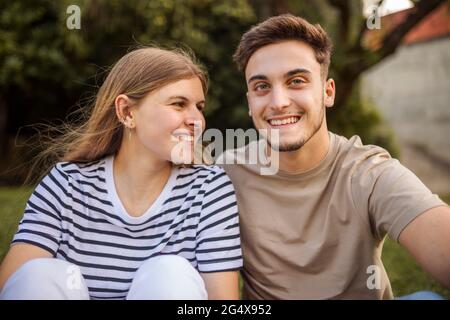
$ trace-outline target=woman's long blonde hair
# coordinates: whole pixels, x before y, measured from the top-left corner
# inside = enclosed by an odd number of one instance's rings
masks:
[[[207,92],[208,81],[206,71],[195,59],[193,54],[189,51],[180,49],[164,49],[156,47],[142,47],[128,53],[119,60],[110,71],[95,97],[95,102],[86,122],[82,120],[77,124],[64,123],[61,135],[47,140],[44,144],[44,150],[37,156],[26,181],[38,169],[46,168],[47,170],[57,162],[61,161],[85,163],[95,161],[109,155],[115,154],[121,145],[124,127],[116,116],[115,107],[115,98],[121,94],[127,95],[132,101],[137,103],[149,93],[175,81],[196,77],[200,78],[205,96]],[[41,173],[40,178],[47,172]]]

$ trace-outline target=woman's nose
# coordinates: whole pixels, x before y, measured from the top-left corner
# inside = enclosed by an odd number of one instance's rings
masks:
[[[190,107],[186,115],[186,123],[190,125],[192,125],[196,122],[198,122],[202,123],[204,118],[203,115],[199,109],[195,106],[191,107]]]
[[[193,131],[198,130],[202,131],[203,129],[203,121],[201,115],[200,117],[196,116],[190,116],[186,118],[185,122],[188,127]]]

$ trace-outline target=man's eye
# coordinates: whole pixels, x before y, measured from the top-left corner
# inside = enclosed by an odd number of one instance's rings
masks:
[[[291,80],[290,84],[296,85],[300,85],[304,83],[304,81],[303,80],[299,78],[294,78],[296,79]]]

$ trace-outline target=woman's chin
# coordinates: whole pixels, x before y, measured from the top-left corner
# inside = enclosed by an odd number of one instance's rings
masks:
[[[178,165],[185,165],[192,164],[194,159],[194,155],[193,150],[192,143],[188,142],[181,142],[174,146],[171,153],[170,161],[175,164]]]

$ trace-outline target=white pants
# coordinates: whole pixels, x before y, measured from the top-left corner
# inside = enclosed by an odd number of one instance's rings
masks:
[[[31,260],[20,267],[8,280],[0,293],[0,300],[59,300],[63,299],[84,300],[89,299],[89,292],[79,267],[66,261],[54,258],[40,258]],[[127,296],[128,300],[200,300],[207,299],[207,294],[204,282],[197,270],[184,258],[174,255],[162,255],[146,260],[136,272]]]

